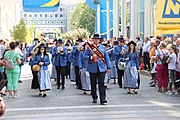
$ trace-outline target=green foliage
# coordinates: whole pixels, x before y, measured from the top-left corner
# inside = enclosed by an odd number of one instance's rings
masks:
[[[27,31],[24,21],[21,19],[18,25],[14,26],[12,32],[10,29],[11,35],[15,40],[18,39],[23,42],[26,42],[26,39],[25,39],[27,35]]]
[[[89,38],[90,34],[87,30],[83,29],[75,29],[77,30],[70,31],[62,35],[63,40],[64,39],[68,39],[71,40],[75,37],[76,38]]]
[[[26,41],[27,42],[32,43],[34,36],[33,38],[34,34],[34,25],[32,23],[27,32]]]
[[[41,31],[39,30],[37,30],[35,36],[35,38],[41,39]]]
[[[95,15],[96,15],[95,11],[91,9],[88,5],[84,3],[79,3],[81,4],[78,4],[76,8],[72,11],[70,18],[70,22],[69,23],[71,30],[74,30],[78,28],[86,29],[90,34],[91,36],[94,32],[95,28]]]

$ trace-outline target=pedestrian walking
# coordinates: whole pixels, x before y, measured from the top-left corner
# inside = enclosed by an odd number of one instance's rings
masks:
[[[128,91],[126,92],[129,94],[131,93],[131,89],[133,89],[133,91],[136,95],[138,93],[136,89],[138,89],[139,88],[138,79],[139,62],[138,57],[138,53],[136,51],[136,43],[133,41],[132,41],[128,43],[129,48],[127,52],[125,54],[124,52],[124,57],[126,61],[126,65],[124,66],[126,66],[124,72],[124,88],[127,88]]]
[[[51,89],[51,85],[50,76],[48,69],[48,65],[50,64],[50,60],[49,56],[46,51],[46,46],[43,44],[42,44],[37,48],[39,48],[37,53],[34,58],[34,63],[35,65],[39,65],[40,67],[40,71],[38,73],[38,79],[40,87],[40,95],[39,93],[40,97],[43,93],[43,97],[46,97],[47,95],[46,91],[50,90]]]

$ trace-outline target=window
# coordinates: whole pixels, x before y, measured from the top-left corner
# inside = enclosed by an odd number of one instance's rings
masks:
[[[62,14],[60,14],[60,17],[62,17]]]
[[[45,14],[45,17],[47,17],[47,14]]]
[[[38,24],[41,24],[41,21],[38,21]]]
[[[36,21],[33,21],[33,24],[36,24]]]
[[[42,14],[40,14],[40,17],[42,17]]]
[[[45,21],[42,21],[42,24],[45,24]]]
[[[27,17],[27,14],[24,14],[24,17]]]
[[[29,17],[32,17],[32,15],[29,15]]]
[[[49,20],[48,22],[47,20],[47,24],[50,24]]]
[[[53,17],[51,13],[50,17]]]
[[[60,7],[60,11],[63,11],[62,7],[61,9]]]
[[[55,13],[55,17],[58,17],[57,13],[56,15]]]
[[[35,14],[35,17],[37,17],[37,14]]]

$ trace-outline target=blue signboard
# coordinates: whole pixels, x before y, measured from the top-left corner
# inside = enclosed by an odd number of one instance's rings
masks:
[[[53,12],[57,11],[57,10],[59,6],[59,0],[23,0],[23,10],[26,12]]]

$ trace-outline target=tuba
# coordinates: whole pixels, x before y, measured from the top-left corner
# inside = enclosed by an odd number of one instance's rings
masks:
[[[42,44],[43,44],[43,41],[40,41],[33,49],[33,50],[31,51],[36,52],[38,51],[38,47]],[[31,54],[30,58],[33,59],[34,58],[34,54]]]

